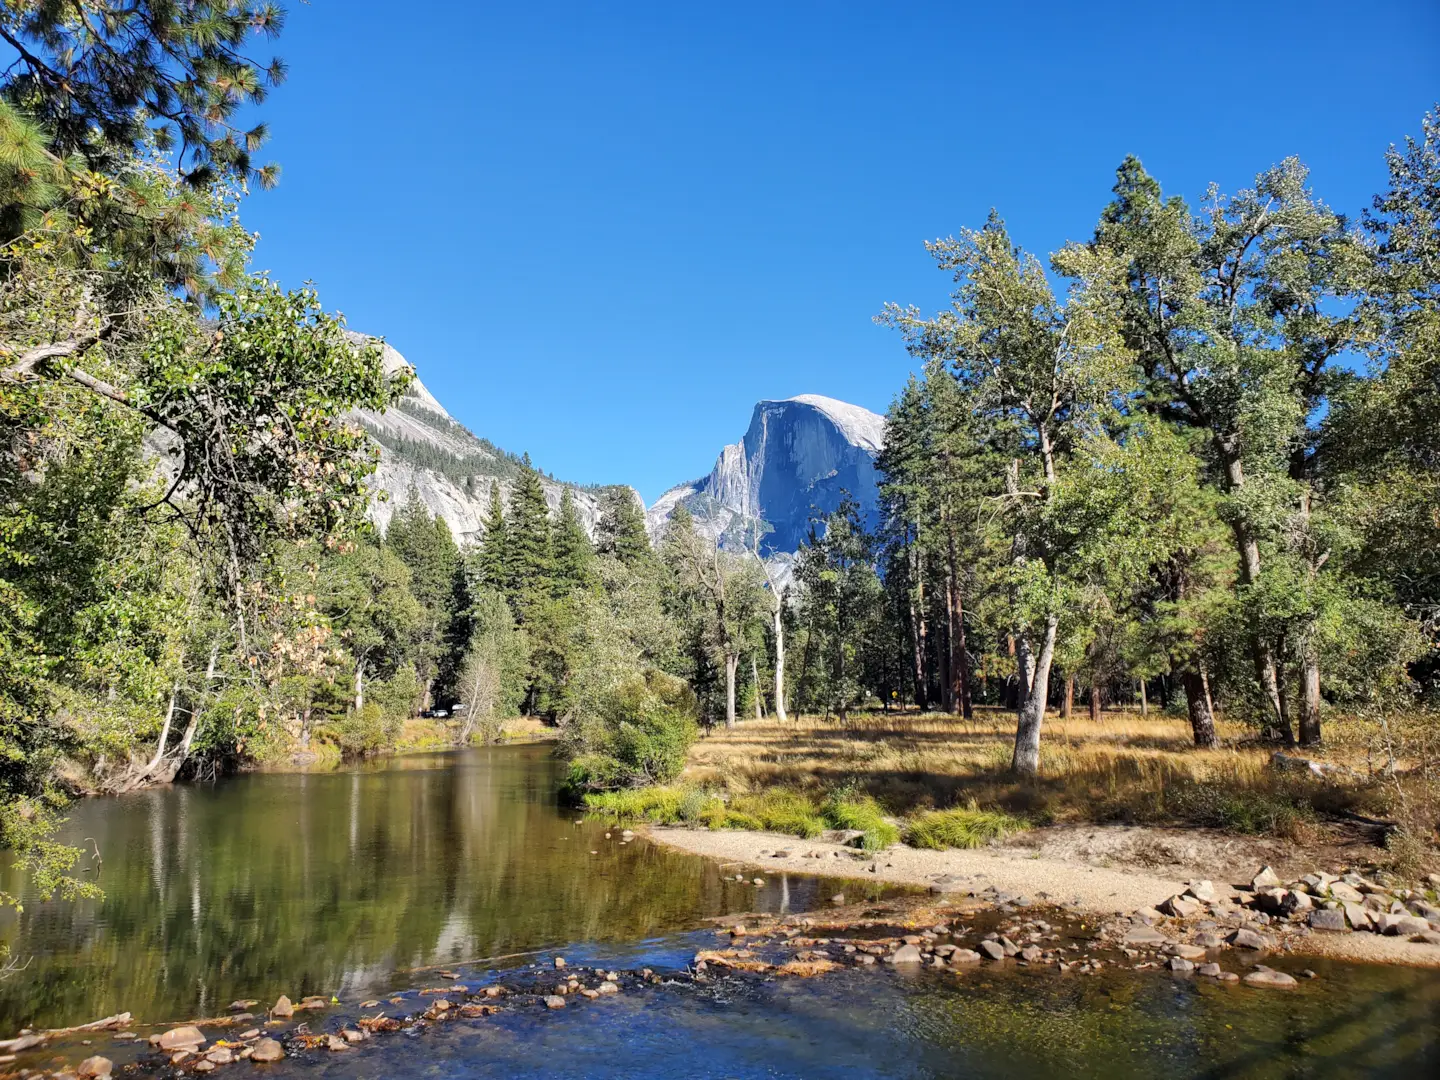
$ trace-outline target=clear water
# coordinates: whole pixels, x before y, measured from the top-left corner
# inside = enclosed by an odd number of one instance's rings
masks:
[[[241,776],[211,787],[177,787],[76,805],[67,837],[93,837],[102,854],[103,903],[27,903],[23,915],[6,915],[0,934],[27,968],[0,983],[0,1035],[25,1025],[60,1026],[127,1010],[144,1023],[220,1014],[232,999],[333,993],[349,1006],[311,1019],[317,1029],[336,1027],[362,998],[437,983],[436,967],[455,967],[470,985],[562,949],[572,964],[675,968],[715,938],[693,930],[708,916],[751,910],[805,910],[839,889],[858,896],[863,883],[772,877],[760,888],[732,880],[736,870],[611,835],[598,823],[577,824],[554,800],[555,764],[545,747],[515,747],[389,760],[337,774]],[[277,1076],[381,1077],[476,1076],[639,1077],[1291,1077],[1440,1075],[1440,972],[1309,962],[1322,976],[1292,992],[1260,991],[1150,972],[1086,976],[1006,967],[954,974],[868,969],[803,980],[732,980],[710,987],[667,987],[618,995],[556,1011],[516,1007],[482,1020],[448,1022],[419,1035],[392,1034],[338,1055],[319,1051],[270,1069]],[[122,1061],[134,1054],[99,1035],[95,1047]]]

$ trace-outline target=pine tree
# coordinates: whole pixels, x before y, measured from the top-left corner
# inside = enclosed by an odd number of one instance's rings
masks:
[[[497,590],[502,589],[505,583],[507,562],[506,547],[507,525],[498,481],[491,481],[489,507],[482,521],[483,534],[471,562],[472,575],[476,586]]]
[[[563,491],[558,516],[554,524],[551,538],[553,586],[557,597],[592,587],[596,581],[595,552],[582,524],[571,493],[568,488]]]
[[[601,513],[596,532],[596,547],[599,553],[616,557],[623,563],[632,566],[649,559],[653,556],[642,509],[632,491],[627,488],[611,488],[601,495]]]
[[[428,707],[436,677],[439,671],[455,598],[455,580],[459,564],[459,551],[444,519],[433,517],[413,487],[406,504],[393,517],[385,533],[385,542],[411,570],[411,592],[425,610],[415,635],[413,658],[421,685],[420,708]]]
[[[521,627],[533,620],[540,604],[551,594],[554,570],[549,513],[540,476],[533,467],[527,454],[522,460],[522,469],[512,488],[506,521],[503,572],[504,590]]]

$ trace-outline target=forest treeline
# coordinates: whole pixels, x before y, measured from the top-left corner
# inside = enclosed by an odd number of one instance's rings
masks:
[[[254,240],[239,216],[248,189],[275,182],[276,167],[256,162],[267,131],[240,123],[285,76],[284,63],[249,55],[284,25],[278,5],[227,0],[19,3],[0,6],[0,34],[16,57],[0,78],[0,839],[28,862],[42,890],[85,891],[66,874],[75,854],[48,839],[65,794],[214,774],[321,744],[357,754],[390,746],[417,712],[459,704],[447,731],[456,742],[494,737],[508,715],[539,715],[558,727],[577,791],[645,784],[673,777],[698,726],[754,715],[908,705],[962,712],[984,703],[1018,711],[1013,769],[1034,774],[1046,708],[1135,696],[1189,712],[1198,745],[1213,743],[1216,709],[1277,740],[1316,744],[1330,715],[1423,707],[1435,692],[1440,484],[1440,120],[1390,152],[1388,187],[1353,219],[1324,207],[1293,160],[1260,174],[1253,188],[1188,206],[1128,159],[1090,239],[1064,246],[1046,265],[1015,248],[998,218],[929,247],[956,290],[944,313],[886,308],[919,366],[887,415],[880,530],[871,534],[851,501],[819,520],[790,565],[760,558],[763,536],[730,534],[724,551],[681,509],[655,538],[628,490],[607,489],[592,537],[568,498],[552,509],[530,461],[514,461],[508,500],[494,486],[482,540],[463,549],[416,499],[398,508],[383,536],[367,523],[378,447],[353,416],[402,405],[410,374],[385,375],[378,344],[354,340],[310,288],[288,291],[249,267]]]

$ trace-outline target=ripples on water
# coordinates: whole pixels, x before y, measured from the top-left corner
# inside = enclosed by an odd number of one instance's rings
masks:
[[[715,864],[641,843],[623,845],[595,822],[580,826],[554,802],[555,764],[544,747],[514,747],[397,759],[336,774],[242,776],[212,787],[179,787],[78,804],[66,831],[71,838],[95,837],[104,855],[104,904],[27,903],[23,915],[6,915],[0,934],[31,967],[0,985],[0,1031],[74,1023],[127,1009],[146,1022],[220,1013],[232,998],[334,993],[349,1003],[393,989],[433,984],[429,966],[462,966],[467,960],[564,945],[571,960],[631,968],[679,966],[712,937],[676,933],[727,911],[808,909],[835,890],[835,882],[771,877],[763,888],[726,879]],[[673,988],[620,995],[558,1011],[512,1009],[484,1021],[454,1021],[416,1037],[398,1035],[272,1070],[277,1075],[380,1078],[441,1076],[676,1077],[1270,1077],[1356,1075],[1414,1078],[1440,1074],[1440,975],[1423,971],[1326,964],[1319,979],[1289,993],[1257,991],[1148,972],[1085,977],[1038,970],[985,969],[960,976],[889,970],[843,973],[812,980],[740,981],[705,990]]]

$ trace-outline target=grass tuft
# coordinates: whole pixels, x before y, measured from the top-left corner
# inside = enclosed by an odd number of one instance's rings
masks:
[[[973,849],[1001,840],[1028,827],[1024,821],[998,810],[983,810],[973,803],[965,807],[921,813],[909,823],[905,833],[905,841],[913,847],[936,850],[952,848]]]

